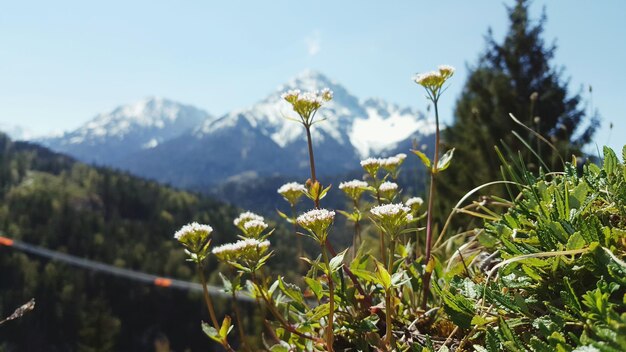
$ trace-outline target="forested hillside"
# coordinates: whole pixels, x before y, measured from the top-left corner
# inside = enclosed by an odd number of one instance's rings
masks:
[[[90,167],[36,145],[11,141],[2,134],[0,140],[0,235],[70,254],[122,267],[192,281],[194,274],[193,267],[184,261],[184,252],[172,240],[173,233],[182,225],[192,220],[211,224],[215,230],[214,244],[231,240],[235,229],[231,221],[237,214],[236,209],[197,195],[168,188],[114,170]],[[210,343],[200,330],[198,321],[203,318],[199,294],[149,286],[124,279],[91,272],[24,254],[7,247],[0,246],[0,316],[4,317],[31,298],[36,298],[36,309],[19,320],[4,324],[0,330],[0,351],[65,351],[154,350],[154,339],[167,337],[175,351],[205,349]],[[211,271],[211,281],[219,282],[216,272]],[[217,264],[209,263],[209,269]]]

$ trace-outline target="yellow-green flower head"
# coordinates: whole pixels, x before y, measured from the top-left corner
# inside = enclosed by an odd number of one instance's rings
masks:
[[[442,79],[446,80],[451,77],[452,77],[455,72],[455,68],[449,65],[440,65],[438,68],[440,75],[444,78]]]
[[[378,190],[382,193],[387,194],[392,194],[398,190],[398,184],[394,182],[385,181],[378,186]]]
[[[243,213],[242,213],[233,221],[234,225],[238,227],[243,230],[244,230],[244,226],[246,222],[253,220],[264,221],[263,217],[254,213],[247,211]]]
[[[255,239],[246,239],[244,240],[240,240],[234,243],[225,244],[214,248],[212,252],[215,255],[222,261],[230,261],[243,260],[252,261],[257,260],[265,254],[270,245],[270,241],[259,241]]]
[[[397,154],[397,155],[381,159],[380,158],[381,165],[384,169],[390,172],[395,172],[403,163],[407,156],[407,155],[403,153],[402,153]]]
[[[320,91],[301,92],[300,90],[291,90],[286,92],[281,95],[283,99],[292,105],[293,109],[301,118],[303,124],[310,125],[312,122],[313,113],[319,109],[324,103],[333,99],[333,93],[330,89],[326,88]]]
[[[354,200],[358,200],[362,193],[366,190],[368,186],[367,182],[357,179],[345,182],[341,182],[338,187],[341,190],[349,197]]]
[[[190,250],[196,250],[207,242],[213,230],[212,226],[200,224],[195,222],[189,224],[185,225],[174,234],[174,238],[186,246]]]
[[[371,157],[361,161],[360,164],[366,172],[370,174],[373,177],[375,177],[378,171],[382,165],[381,159],[377,158],[371,158]]]
[[[243,225],[244,231],[247,236],[248,237],[258,238],[261,234],[268,226],[264,221],[254,219],[248,221]]]
[[[306,192],[306,187],[302,184],[295,182],[291,182],[283,185],[276,191],[282,195],[284,199],[292,205],[295,205],[299,200]]]
[[[373,207],[370,211],[373,216],[373,218],[385,232],[391,236],[396,236],[413,218],[410,208],[401,203],[397,203],[393,204],[386,204]]]
[[[410,208],[414,212],[418,211],[421,207],[422,206],[424,201],[423,200],[421,197],[411,197],[413,198],[409,198],[405,203],[406,206]]]
[[[434,95],[438,94],[446,80],[450,78],[454,74],[455,70],[452,66],[446,65],[440,65],[437,71],[433,71],[419,74],[415,76],[414,81],[425,88],[429,91]]]
[[[310,232],[318,241],[325,241],[327,235],[328,229],[333,222],[335,216],[335,212],[325,209],[315,209],[307,212],[297,217],[296,221],[298,225]]]

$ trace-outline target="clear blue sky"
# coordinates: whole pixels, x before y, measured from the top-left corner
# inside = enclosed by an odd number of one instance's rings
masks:
[[[443,104],[444,120],[450,121],[453,103],[465,80],[467,64],[472,65],[484,47],[484,37],[488,27],[493,28],[496,38],[502,38],[507,25],[504,2],[491,0],[455,1],[246,1],[112,1],[5,1],[0,12],[0,122],[23,125],[38,133],[72,129],[98,113],[149,96],[161,96],[198,106],[216,115],[254,103],[290,77],[307,68],[319,70],[346,86],[352,93],[362,98],[374,96],[423,109],[426,105],[422,92],[410,79],[414,73],[431,69],[442,62],[459,68]],[[608,122],[615,124],[609,144],[616,147],[626,142],[626,48],[625,1],[536,1],[531,8],[536,17],[546,4],[548,19],[545,38],[558,44],[555,63],[564,65],[573,90],[591,84],[594,90],[593,105],[604,117],[603,129],[597,136],[597,144],[605,144],[609,139]]]

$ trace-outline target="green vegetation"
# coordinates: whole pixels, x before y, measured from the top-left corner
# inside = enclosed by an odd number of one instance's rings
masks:
[[[182,249],[170,240],[174,231],[190,219],[212,224],[215,229],[215,244],[223,243],[235,229],[231,222],[236,214],[236,209],[190,193],[178,191],[113,170],[89,167],[41,147],[19,142],[13,143],[3,134],[0,138],[0,235],[121,267],[169,277],[190,280],[196,276],[193,269],[184,262],[185,255]],[[0,350],[35,351],[76,350],[83,351],[152,350],[154,339],[164,333],[175,350],[207,348],[207,342],[195,322],[206,317],[199,308],[202,300],[201,295],[155,287],[97,273],[92,273],[63,264],[31,256],[0,246],[0,316],[4,318],[29,299],[36,298],[36,309],[22,318],[3,325],[0,329]],[[275,265],[288,273],[295,262],[295,249],[284,246],[285,253],[294,253]],[[211,271],[210,282],[221,282],[216,271]],[[228,309],[225,301],[220,301],[219,315]],[[216,260],[211,260],[208,268],[216,268]]]
[[[532,133],[509,117],[510,112],[521,122],[550,141],[563,156],[582,155],[581,148],[590,141],[598,125],[597,113],[585,111],[581,95],[571,93],[567,79],[563,77],[564,70],[552,63],[556,48],[554,44],[546,45],[542,36],[546,16],[535,22],[529,15],[529,1],[519,0],[509,10],[509,30],[502,42],[498,42],[489,31],[487,38],[487,47],[476,65],[472,67],[462,92],[456,103],[453,123],[444,130],[445,145],[456,148],[456,161],[438,184],[438,192],[442,195],[438,209],[445,215],[468,190],[485,183],[501,179],[500,163],[492,147],[506,145],[513,151],[520,151],[531,170],[537,172],[540,166],[555,171],[562,170],[563,164],[556,153]],[[500,188],[489,188],[487,194],[505,195],[505,189]],[[530,150],[524,144],[532,145]]]

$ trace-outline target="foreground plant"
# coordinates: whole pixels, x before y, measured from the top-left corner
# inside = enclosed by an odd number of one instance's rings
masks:
[[[203,296],[211,319],[212,327],[205,323],[202,324],[203,331],[214,340],[222,345],[227,351],[233,351],[232,347],[228,344],[227,336],[232,328],[230,316],[226,316],[221,324],[219,324],[211,297],[208,291],[206,278],[204,273],[206,261],[210,253],[211,235],[214,229],[210,226],[194,222],[184,226],[174,234],[174,238],[184,246],[186,252],[192,261],[196,264],[198,273],[203,289]]]
[[[455,149],[447,151],[440,159],[439,151],[440,145],[440,132],[438,106],[438,102],[442,94],[445,90],[444,85],[448,79],[452,77],[455,71],[453,67],[446,65],[442,65],[436,71],[420,74],[415,77],[415,82],[423,87],[427,94],[427,98],[433,103],[435,112],[435,146],[432,161],[422,152],[416,149],[412,152],[419,156],[424,165],[428,170],[430,174],[430,183],[428,197],[428,204],[426,226],[425,261],[427,270],[423,280],[423,287],[422,308],[425,309],[427,304],[430,288],[430,278],[432,274],[433,265],[431,255],[433,231],[433,208],[435,196],[436,178],[437,174],[443,171],[449,167]]]

